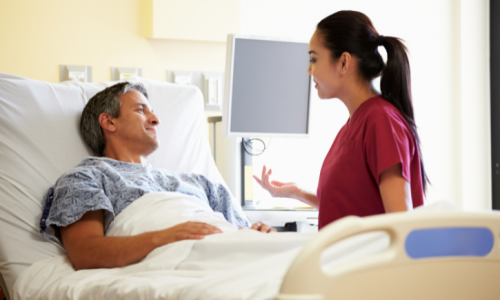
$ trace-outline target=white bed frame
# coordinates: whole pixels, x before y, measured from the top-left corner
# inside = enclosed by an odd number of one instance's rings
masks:
[[[500,213],[478,213],[464,212],[442,213],[434,212],[422,213],[416,212],[410,214],[402,213],[361,218],[351,217],[345,218],[324,228],[316,237],[307,244],[294,261],[285,277],[276,300],[333,299],[500,299]],[[491,251],[485,256],[449,256],[413,259],[408,255],[405,245],[408,236],[413,230],[435,228],[464,228],[464,227],[488,229],[492,234],[494,240]],[[390,247],[384,252],[362,259],[346,263],[325,273],[321,268],[320,259],[322,251],[331,245],[350,236],[373,231],[386,231],[391,239]],[[451,250],[455,245],[447,245]]]

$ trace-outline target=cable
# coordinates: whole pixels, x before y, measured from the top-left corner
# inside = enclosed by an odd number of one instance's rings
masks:
[[[243,147],[246,153],[252,156],[258,156],[264,153],[264,151],[269,147],[271,140],[270,138],[267,148],[265,142],[261,139],[257,138],[253,138],[247,139],[244,138],[242,142],[243,143]],[[255,150],[253,146],[252,145],[252,141],[258,141],[262,143],[263,147],[263,149],[258,153],[254,153],[249,151],[247,147],[251,148],[251,150]]]

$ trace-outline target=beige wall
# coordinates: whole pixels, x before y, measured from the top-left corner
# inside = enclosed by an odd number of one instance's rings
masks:
[[[470,208],[491,208],[490,149],[489,137],[488,26],[488,0],[419,0],[241,0],[241,33],[298,38],[308,40],[319,20],[339,9],[352,9],[362,11],[370,17],[381,34],[398,36],[405,39],[409,48],[415,111],[427,170],[432,183],[427,196],[428,202],[444,199],[451,199]],[[152,0],[0,0],[0,72],[8,73],[51,82],[59,82],[59,64],[88,65],[93,66],[93,81],[110,81],[110,67],[141,67],[144,77],[157,80],[166,80],[166,70],[215,71],[224,73],[225,57],[225,43],[151,39],[146,39],[147,25],[147,6]],[[268,151],[254,160],[254,171],[257,175],[264,164],[273,167],[276,179],[299,182],[311,190],[316,190],[319,173],[323,159],[339,129],[346,120],[346,111],[339,101],[320,101],[313,90],[311,136],[307,139],[274,139]],[[269,194],[254,186],[254,197],[259,200],[269,200]],[[218,149],[223,156],[230,157],[223,149]]]
[[[93,81],[110,81],[110,67],[135,67],[142,68],[144,77],[157,80],[166,80],[166,70],[212,71],[223,72],[225,61],[225,43],[170,40],[160,40],[146,39],[147,21],[147,0],[47,0],[39,1],[17,0],[0,0],[0,72],[8,73],[51,82],[59,82],[59,64],[93,66]]]

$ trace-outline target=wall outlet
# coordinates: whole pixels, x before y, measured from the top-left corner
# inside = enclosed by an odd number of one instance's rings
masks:
[[[198,87],[198,81],[199,81],[198,77],[200,76],[199,72],[181,71],[167,71],[167,81],[173,83],[191,85],[197,85]]]
[[[222,111],[223,91],[223,83],[224,73],[218,72],[203,72],[181,71],[167,71],[167,81],[172,83],[193,85],[198,87],[203,94],[205,103],[205,110],[216,111]]]
[[[202,90],[204,94],[205,103],[209,105],[216,105],[221,106],[223,101],[223,85],[224,73],[216,72],[203,72],[203,85],[204,85]]]
[[[76,66],[64,65],[60,65],[60,81],[70,81],[91,82],[92,80],[92,68],[89,66]]]
[[[192,76],[190,75],[176,75],[174,78],[174,83],[187,85],[191,85],[192,83]]]
[[[85,72],[79,71],[69,71],[69,72],[68,76],[70,80],[78,81],[83,82],[85,82],[86,77]]]
[[[112,67],[111,70],[111,80],[113,81],[117,81],[126,79],[130,77],[137,77],[135,76],[141,77],[142,75],[142,69],[140,68],[124,68]]]
[[[206,103],[214,105],[219,104],[218,97],[219,92],[220,94],[219,87],[219,79],[217,78],[212,77],[205,79],[204,83],[206,99],[205,98]]]

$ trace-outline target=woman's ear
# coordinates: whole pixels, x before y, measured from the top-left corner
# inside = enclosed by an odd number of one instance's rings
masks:
[[[107,113],[101,113],[99,117],[99,122],[102,129],[106,132],[114,132],[116,131],[116,127],[113,120],[113,117]]]
[[[352,61],[352,57],[349,52],[345,52],[343,53],[342,53],[339,59],[340,66],[342,75],[347,74],[348,70],[349,71]]]

